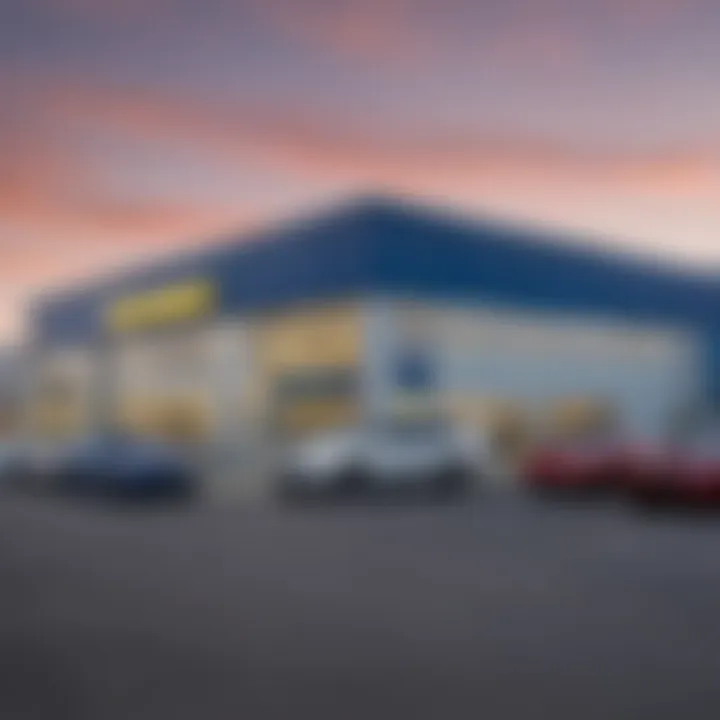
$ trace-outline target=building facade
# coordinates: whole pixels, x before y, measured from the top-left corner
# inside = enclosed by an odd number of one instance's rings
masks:
[[[713,401],[720,386],[720,289],[715,281],[632,259],[603,255],[527,229],[457,220],[442,213],[372,198],[250,238],[230,239],[227,243],[37,301],[32,312],[33,356],[29,419],[33,432],[54,437],[81,434],[106,423],[183,440],[215,458],[235,448],[229,467],[283,437],[354,422],[373,416],[439,407],[453,419],[521,442],[539,426],[560,428],[611,416],[636,433],[655,433],[682,409]],[[224,483],[243,483],[240,471]]]

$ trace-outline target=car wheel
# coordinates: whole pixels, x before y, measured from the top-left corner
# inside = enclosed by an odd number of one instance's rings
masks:
[[[628,496],[632,505],[637,511],[648,513],[658,513],[666,511],[672,507],[673,503],[670,497],[662,492],[644,491],[631,491]]]
[[[200,495],[200,489],[195,481],[189,479],[178,486],[175,494],[175,498],[181,505],[190,505],[199,501]]]
[[[464,497],[469,493],[471,482],[471,476],[467,468],[458,466],[449,468],[439,474],[435,479],[433,483],[433,496],[439,499],[448,501],[460,499]]]
[[[368,494],[369,490],[368,474],[362,468],[356,467],[352,467],[341,473],[334,484],[334,495],[342,499],[356,499]]]

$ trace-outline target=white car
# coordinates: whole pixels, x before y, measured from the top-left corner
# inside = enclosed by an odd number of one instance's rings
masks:
[[[471,487],[473,479],[481,473],[485,454],[485,443],[468,433],[462,433],[440,420],[403,420],[370,423],[359,427],[330,432],[296,444],[284,453],[278,473],[279,488],[283,496],[291,498],[326,495],[350,496],[373,491],[425,490],[440,496],[450,497],[461,494]]]

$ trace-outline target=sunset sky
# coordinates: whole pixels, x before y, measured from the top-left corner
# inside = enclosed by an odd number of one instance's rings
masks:
[[[0,0],[0,339],[18,337],[24,300],[40,289],[66,283],[136,259],[210,241],[215,234],[285,218],[357,193],[380,190],[456,207],[465,214],[507,217],[578,231],[604,246],[652,253],[675,262],[720,272],[720,2],[705,0]]]

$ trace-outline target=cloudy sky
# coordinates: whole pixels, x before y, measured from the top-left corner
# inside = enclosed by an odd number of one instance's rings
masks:
[[[39,289],[68,282],[140,258],[199,243],[231,228],[250,228],[360,192],[382,190],[459,208],[463,213],[507,216],[581,231],[607,247],[654,253],[677,263],[720,269],[720,94],[716,76],[720,61],[720,4],[715,0],[0,0],[0,338],[18,334],[23,301]]]

